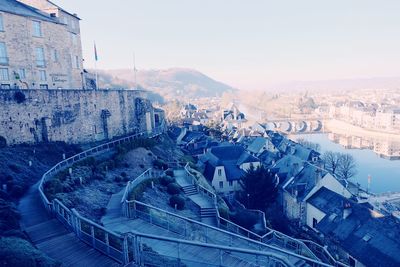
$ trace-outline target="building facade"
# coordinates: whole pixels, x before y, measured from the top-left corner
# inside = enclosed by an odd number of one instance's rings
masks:
[[[79,19],[76,14],[69,13],[47,0],[1,0],[0,5],[0,84],[2,89],[84,89],[88,87],[83,68],[83,63]]]

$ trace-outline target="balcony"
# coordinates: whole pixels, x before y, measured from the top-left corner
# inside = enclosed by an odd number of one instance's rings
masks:
[[[7,57],[0,57],[0,65],[9,65],[9,58]]]
[[[44,60],[36,60],[36,66],[38,67],[42,67],[42,68],[46,67],[46,61]]]

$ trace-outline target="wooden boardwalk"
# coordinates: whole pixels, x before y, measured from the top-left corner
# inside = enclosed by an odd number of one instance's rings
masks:
[[[30,188],[26,195],[21,200],[18,206],[21,216],[21,227],[28,235],[34,245],[50,257],[62,263],[62,266],[96,266],[104,267],[108,266],[115,267],[121,265],[112,259],[80,241],[73,233],[68,231],[58,220],[49,216],[44,207],[39,195],[38,188],[38,183]]]

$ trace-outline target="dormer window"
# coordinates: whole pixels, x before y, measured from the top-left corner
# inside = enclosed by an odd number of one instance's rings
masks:
[[[220,169],[218,169],[218,176],[221,176],[222,174],[222,170]]]

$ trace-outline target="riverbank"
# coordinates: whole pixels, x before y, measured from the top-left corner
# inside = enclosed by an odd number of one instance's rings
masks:
[[[372,137],[382,139],[387,139],[395,141],[400,141],[400,133],[398,134],[383,132],[376,131],[372,130],[368,130],[364,128],[359,127],[343,121],[332,119],[334,120],[326,120],[322,123],[324,123],[325,132],[332,132],[340,134],[351,135],[369,136]]]

